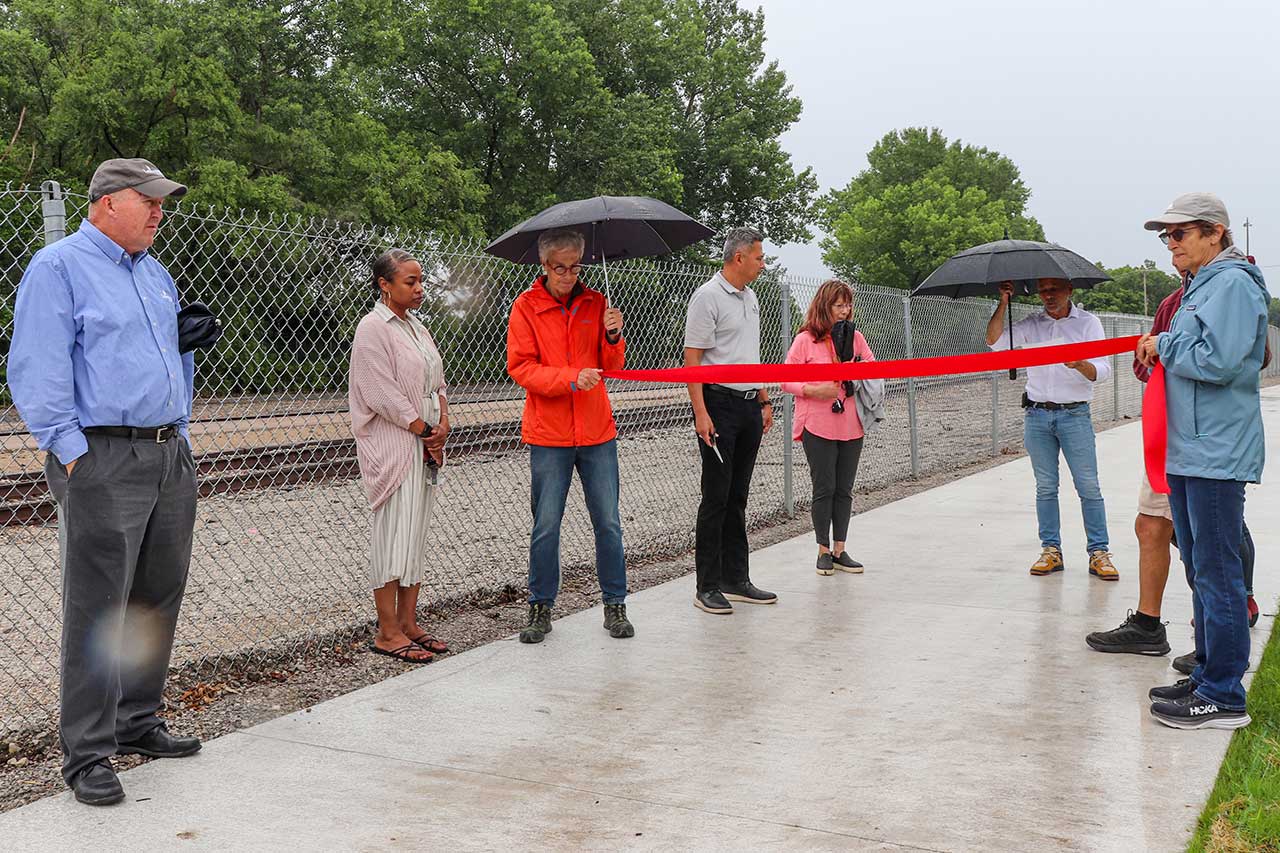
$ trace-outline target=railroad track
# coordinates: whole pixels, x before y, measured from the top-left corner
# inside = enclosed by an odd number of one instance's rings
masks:
[[[200,497],[350,479],[359,476],[354,439],[346,438],[201,453],[196,459]],[[56,516],[56,506],[41,471],[28,471],[0,476],[0,525],[21,526],[45,524]],[[520,420],[509,420],[453,428],[448,447],[451,461],[480,454],[506,454],[520,449]],[[621,409],[614,413],[620,436],[631,436],[692,420],[689,405],[687,401]]]

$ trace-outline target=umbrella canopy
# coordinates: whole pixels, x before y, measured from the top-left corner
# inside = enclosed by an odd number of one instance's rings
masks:
[[[840,362],[852,362],[854,355],[854,338],[855,326],[851,320],[840,320],[833,324],[830,334],[834,353]]]
[[[587,240],[582,263],[593,264],[630,258],[664,255],[713,236],[712,230],[670,205],[652,198],[637,196],[598,196],[554,205],[515,226],[486,247],[486,253],[518,263],[538,263],[537,240],[547,230],[566,228],[578,231]]]
[[[1035,295],[1037,280],[1041,278],[1067,279],[1075,288],[1086,288],[1112,279],[1096,266],[1077,254],[1057,244],[1031,241],[1003,239],[970,248],[953,255],[912,291],[912,295],[940,295],[956,299],[972,296],[997,294],[1002,281],[1013,281],[1016,294]]]

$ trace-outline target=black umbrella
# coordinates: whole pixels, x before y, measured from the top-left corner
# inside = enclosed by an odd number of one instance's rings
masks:
[[[198,348],[208,348],[214,346],[221,334],[221,323],[207,306],[197,301],[190,304],[177,313],[177,320],[179,332],[179,352],[185,353]]]
[[[1037,292],[1037,280],[1043,278],[1066,279],[1076,288],[1086,288],[1112,279],[1095,265],[1079,255],[1057,244],[1009,239],[1004,239],[972,247],[954,255],[940,266],[912,291],[911,295],[940,295],[955,299],[971,296],[998,294],[1001,282],[1012,281],[1015,294],[1032,295]],[[1010,348],[1013,349],[1012,312],[1009,308]],[[1010,379],[1016,378],[1016,369],[1010,369]]]
[[[672,206],[652,198],[637,196],[599,196],[593,198],[556,204],[515,226],[486,247],[486,253],[518,263],[538,263],[537,239],[545,231],[565,228],[579,231],[586,241],[582,263],[605,265],[605,286],[608,295],[607,261],[664,255],[712,236],[713,231]]]

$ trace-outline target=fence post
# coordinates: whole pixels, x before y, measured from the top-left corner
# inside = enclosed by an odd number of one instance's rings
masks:
[[[793,473],[794,451],[792,438],[793,412],[793,396],[784,392],[781,396],[783,413],[782,423],[784,448],[783,446],[784,504],[788,517],[795,517],[795,503],[793,489]],[[791,298],[789,281],[784,277],[780,281],[779,290],[782,314],[780,325],[782,352],[787,352],[790,346],[792,333],[791,326]]]
[[[915,382],[914,378],[907,378],[908,411],[910,435],[910,455],[912,478],[919,477],[918,431]],[[912,321],[910,297],[902,297],[903,306],[906,356],[909,359],[913,358]]]
[[[45,245],[50,245],[66,236],[66,220],[65,197],[59,182],[48,180],[41,184],[42,198],[41,207],[43,216]]]
[[[991,417],[992,457],[1000,456],[999,396],[1000,374],[993,372],[991,376],[991,398],[992,402]]]
[[[1113,399],[1113,420],[1118,420],[1121,418],[1120,407],[1120,367],[1119,354],[1111,355],[1112,361]],[[1112,322],[1111,337],[1118,337],[1119,317],[1113,317]]]

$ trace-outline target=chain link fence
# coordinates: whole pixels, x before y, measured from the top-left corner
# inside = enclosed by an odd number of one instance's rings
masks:
[[[528,460],[519,438],[523,393],[505,374],[506,317],[514,297],[530,283],[533,271],[484,255],[476,245],[440,240],[428,234],[321,220],[273,218],[179,206],[167,215],[153,251],[176,278],[182,300],[209,303],[223,320],[223,337],[215,351],[198,353],[191,435],[201,480],[192,565],[173,656],[174,667],[246,664],[353,636],[368,627],[374,612],[366,573],[370,516],[358,476],[346,405],[346,374],[355,324],[374,305],[369,266],[377,253],[394,245],[414,253],[423,263],[427,296],[420,313],[442,349],[449,389],[452,441],[428,538],[423,603],[438,609],[464,608],[497,595],[519,598],[525,581],[530,520]],[[61,601],[56,509],[44,486],[41,457],[8,397],[6,381],[0,406],[4,447],[0,510],[0,735],[48,727],[56,718]],[[1020,448],[1022,384],[1000,374],[889,382],[885,425],[868,439],[857,485],[861,491]],[[629,563],[690,551],[699,491],[699,464],[685,387],[609,381],[619,432],[624,537]],[[991,301],[906,300],[901,291],[861,286],[856,296],[856,321],[880,360],[981,351]],[[627,318],[628,367],[653,368],[680,365],[687,298],[714,270],[643,259],[610,266],[611,291]],[[42,190],[0,186],[0,326],[6,365],[16,285],[35,251],[79,226],[88,198],[47,183]],[[804,455],[789,440],[791,401],[783,398],[778,425],[762,446],[752,490],[749,524],[762,526],[794,514],[811,493]],[[780,362],[820,281],[793,277],[764,277],[754,285],[761,304],[763,360]],[[1141,389],[1124,357],[1116,357],[1113,379],[1097,390],[1093,415],[1100,421],[1139,415]],[[561,537],[565,572],[590,570],[594,555],[591,527],[579,487],[574,485]],[[1137,334],[1150,326],[1146,317],[1105,316],[1108,335]],[[1016,317],[1035,310],[1019,304]]]

